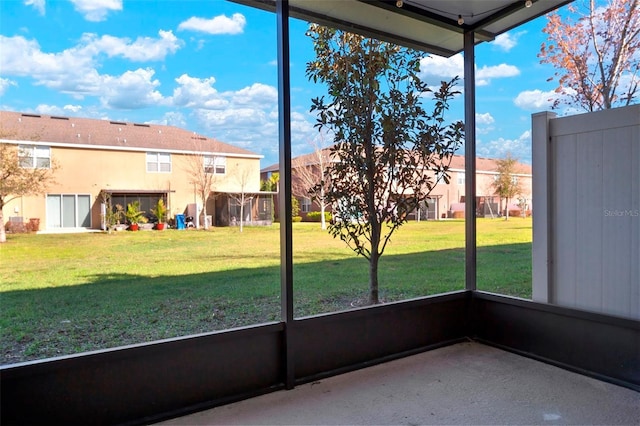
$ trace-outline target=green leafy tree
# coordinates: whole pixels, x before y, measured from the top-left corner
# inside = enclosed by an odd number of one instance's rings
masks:
[[[295,221],[299,220],[295,218],[298,218],[301,220],[301,218],[299,215],[300,211],[299,203],[298,199],[294,196],[291,197],[292,211],[292,217],[294,221]]]
[[[446,124],[444,117],[449,101],[458,93],[453,90],[457,78],[443,84],[434,92],[419,77],[421,54],[416,51],[342,31],[311,24],[307,33],[313,41],[316,58],[307,64],[306,72],[309,79],[326,85],[329,98],[319,97],[312,100],[311,111],[317,113],[317,129],[333,135],[335,144],[331,149],[331,159],[325,172],[332,177],[325,194],[334,211],[334,219],[328,231],[369,262],[369,304],[379,304],[378,263],[394,231],[405,223],[407,215],[426,199],[435,184],[435,174],[446,175],[451,158],[463,139],[463,126],[461,122]],[[432,103],[433,111],[427,114],[425,107],[427,100]]]
[[[279,174],[278,172],[273,172],[269,178],[260,181],[260,191],[269,191],[273,192],[278,190]],[[271,213],[272,217],[272,220],[276,220],[278,217],[277,209],[272,209]],[[272,195],[272,206],[275,205],[274,201],[274,197]]]
[[[520,182],[517,175],[517,169],[518,161],[509,154],[507,154],[505,158],[496,160],[497,164],[496,172],[498,173],[492,185],[496,194],[505,200],[505,220],[508,220],[509,214],[509,202],[522,192]]]
[[[54,182],[53,176],[58,167],[53,161],[48,167],[23,167],[20,160],[20,151],[17,145],[1,143],[0,146],[0,243],[6,242],[6,236],[3,211],[5,205],[14,199],[25,196],[33,196],[45,193],[48,186]],[[4,133],[0,128],[0,134]]]
[[[263,191],[278,191],[279,173],[274,171],[268,179],[262,180],[261,181],[260,186],[260,190]]]

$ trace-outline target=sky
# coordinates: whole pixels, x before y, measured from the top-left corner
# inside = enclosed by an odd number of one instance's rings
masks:
[[[0,110],[172,125],[187,129],[262,155],[261,168],[278,162],[276,14],[221,0],[186,1],[108,0],[3,0],[0,4]],[[500,158],[508,153],[525,163],[531,163],[531,114],[550,109],[555,85],[547,80],[555,74],[551,65],[541,64],[537,55],[546,35],[542,31],[547,19],[543,16],[476,48],[476,81],[477,156]],[[305,33],[309,23],[291,19],[292,152],[294,156],[311,152],[318,137],[314,115],[309,112],[312,98],[325,94],[323,87],[309,82],[305,75],[306,63],[314,59],[312,43]],[[463,58],[460,54],[447,59],[426,54],[421,63],[421,77],[429,84],[438,85],[441,80],[463,75]],[[447,120],[464,120],[463,103],[461,97],[453,102]]]

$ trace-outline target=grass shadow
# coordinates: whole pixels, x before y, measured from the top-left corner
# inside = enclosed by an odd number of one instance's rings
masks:
[[[133,273],[101,273],[89,275],[85,284],[62,287],[1,292],[3,311],[0,321],[0,348],[2,352],[1,364],[5,364],[199,333],[280,320],[280,267],[259,267],[231,269],[225,271],[149,277]],[[368,285],[368,263],[363,258],[353,258],[294,264],[294,313],[296,317],[349,309],[362,304],[367,297]],[[379,277],[381,300],[388,302],[464,289],[464,249],[448,249],[398,255],[386,255],[381,258]],[[523,297],[531,297],[531,243],[478,247],[478,289]]]

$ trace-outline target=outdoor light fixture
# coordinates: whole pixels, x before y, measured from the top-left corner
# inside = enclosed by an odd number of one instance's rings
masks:
[[[458,25],[463,25],[464,23],[465,22],[463,17],[461,16],[463,15],[459,15],[457,21]]]
[[[396,2],[396,6],[399,8],[401,8],[403,5],[403,1],[401,0],[397,0]]]
[[[532,0],[526,0],[525,2],[525,6],[526,8],[530,8],[531,7],[533,3]]]

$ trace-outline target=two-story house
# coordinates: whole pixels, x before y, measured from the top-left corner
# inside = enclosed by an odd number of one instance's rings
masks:
[[[509,200],[509,205],[496,194],[494,183],[499,175],[497,159],[477,157],[476,162],[476,216],[481,217],[487,217],[503,215],[508,207],[510,214],[530,214],[532,207],[532,166],[518,162],[515,166],[511,177],[519,186],[520,192],[515,199]],[[464,156],[454,154],[449,165],[449,184],[434,174],[433,179],[437,181],[428,198],[421,208],[408,214],[410,219],[419,220],[449,218],[464,218],[465,188],[465,177]],[[304,219],[309,212],[320,211],[319,203],[304,195],[306,193],[305,186],[313,186],[314,176],[317,184],[320,180],[320,158],[325,168],[331,162],[329,148],[320,152],[315,152],[297,157],[292,159],[292,184],[294,196],[298,199],[301,215]],[[261,169],[261,179],[266,179],[273,173],[278,171],[278,163]]]
[[[271,223],[272,196],[260,193],[260,155],[186,130],[171,126],[70,117],[53,116],[2,111],[0,115],[0,144],[17,144],[20,166],[25,167],[56,167],[53,181],[48,187],[45,195],[20,197],[8,203],[4,209],[5,221],[24,221],[38,217],[41,230],[90,229],[104,228],[104,213],[103,192],[110,195],[112,205],[119,204],[124,206],[133,201],[139,201],[142,209],[148,213],[161,197],[168,207],[169,220],[177,214],[193,216],[196,223],[206,220],[212,224],[222,226],[236,223],[239,219],[241,194],[245,194],[244,223]],[[198,172],[203,170],[211,176],[210,191],[206,191],[206,206],[207,218],[202,217],[203,205],[196,183]]]

